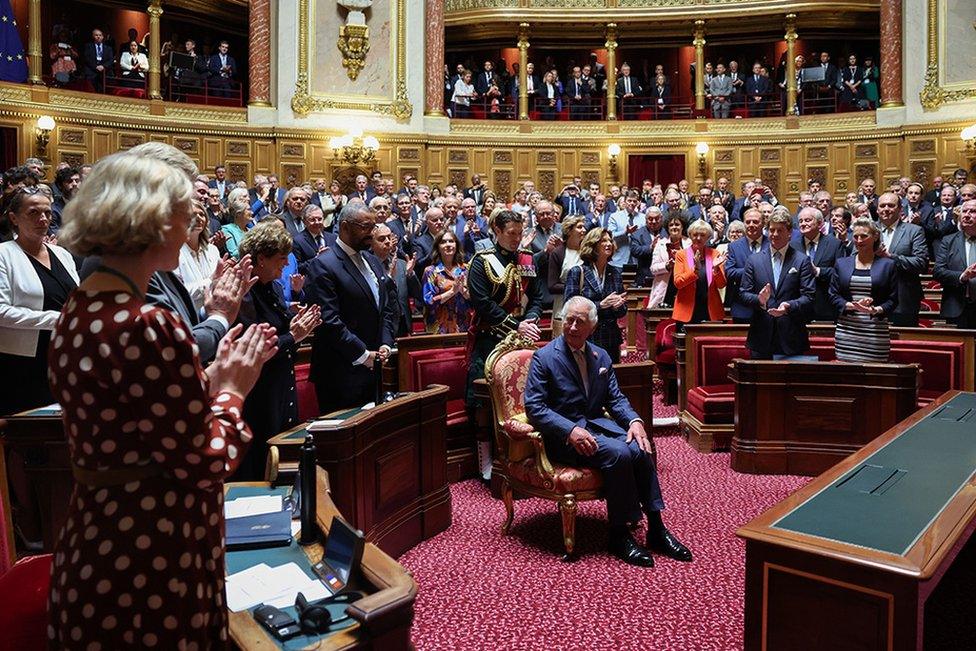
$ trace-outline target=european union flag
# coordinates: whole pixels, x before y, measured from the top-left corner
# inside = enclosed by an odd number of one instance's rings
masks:
[[[27,81],[28,75],[27,57],[17,29],[17,23],[15,19],[10,0],[0,0],[0,81],[23,83]]]

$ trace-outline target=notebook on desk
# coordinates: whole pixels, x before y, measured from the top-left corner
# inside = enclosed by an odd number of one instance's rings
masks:
[[[292,539],[291,530],[291,510],[226,519],[226,549],[231,550],[240,550],[284,546],[289,545]]]

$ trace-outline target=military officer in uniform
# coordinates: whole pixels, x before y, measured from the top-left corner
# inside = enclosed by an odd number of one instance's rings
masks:
[[[476,253],[470,264],[467,279],[470,298],[474,313],[468,336],[469,368],[467,383],[467,407],[472,411],[478,407],[473,391],[473,384],[476,379],[484,377],[484,365],[489,354],[506,335],[515,330],[530,340],[537,341],[541,334],[538,321],[542,313],[543,293],[541,281],[537,276],[531,250],[519,248],[523,233],[523,219],[520,214],[507,210],[497,214],[492,224],[495,242],[494,246]],[[479,440],[478,449],[479,465],[483,476],[487,479],[491,469],[490,440]]]

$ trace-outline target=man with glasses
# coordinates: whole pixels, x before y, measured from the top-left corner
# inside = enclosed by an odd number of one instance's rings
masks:
[[[376,224],[383,224],[391,217],[391,211],[390,200],[385,196],[378,195],[369,202],[370,209],[373,210],[376,215]]]
[[[389,354],[395,342],[395,307],[384,279],[384,270],[378,259],[370,252],[376,221],[374,212],[360,201],[352,201],[343,208],[339,218],[339,233],[336,244],[309,262],[305,297],[310,302],[322,307],[322,323],[316,330],[312,345],[310,377],[315,386],[321,413],[327,413],[344,408],[361,406],[372,400],[374,389],[374,365],[380,364]]]
[[[976,329],[976,199],[971,199],[964,202],[959,208],[959,230],[943,238],[936,257],[933,276],[942,284],[941,316],[959,328]]]

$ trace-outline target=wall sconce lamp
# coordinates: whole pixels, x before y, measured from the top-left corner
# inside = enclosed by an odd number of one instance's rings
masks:
[[[50,135],[55,126],[55,121],[50,115],[41,115],[36,122],[36,150],[39,155],[45,154],[47,146],[50,140]]]
[[[706,158],[709,151],[709,145],[704,142],[698,142],[695,149],[697,156],[699,173],[701,177],[705,177],[707,173],[707,169]]]
[[[337,160],[342,160],[351,165],[359,165],[371,162],[379,148],[378,140],[372,136],[363,136],[361,129],[352,129],[345,135],[330,138],[329,145],[333,152],[333,157]]]
[[[965,144],[967,153],[972,155],[976,154],[976,123],[963,129],[960,135],[961,138]]]
[[[618,168],[618,160],[621,152],[621,148],[619,144],[613,143],[608,146],[607,151],[609,158],[609,169],[612,180],[617,180]]]

